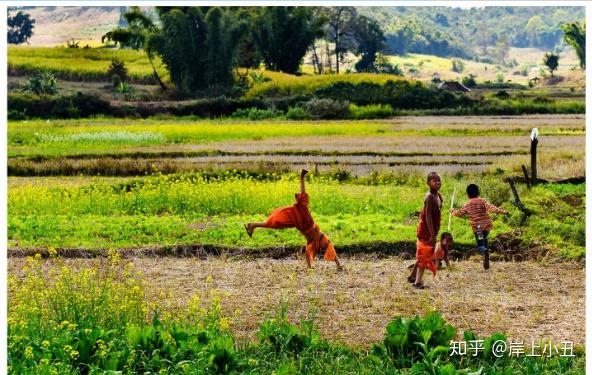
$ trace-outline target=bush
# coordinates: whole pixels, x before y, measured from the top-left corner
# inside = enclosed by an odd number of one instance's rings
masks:
[[[29,118],[75,118],[95,116],[100,114],[105,115],[111,114],[111,109],[110,103],[94,95],[84,94],[79,92],[73,95],[64,95],[54,96],[42,95],[20,94],[10,94],[8,97],[8,107],[9,113],[16,114],[22,114]],[[10,119],[18,119],[13,117]]]
[[[233,118],[246,118],[252,121],[256,121],[260,120],[271,119],[275,117],[279,114],[275,111],[267,109],[259,109],[255,107],[250,107],[252,108],[239,109],[230,116]]]
[[[375,344],[373,348],[373,352],[380,357],[388,356],[393,362],[397,368],[411,367],[413,363],[421,361],[424,357],[445,356],[450,349],[449,344],[456,334],[455,328],[445,322],[441,315],[435,311],[422,318],[416,316],[411,319],[398,317],[389,323],[386,328],[386,335],[382,345]],[[433,360],[436,358],[429,358]]]
[[[385,105],[381,104],[372,105],[364,106],[358,106],[354,104],[350,104],[349,109],[349,113],[348,117],[352,119],[376,119],[385,118],[393,116],[394,112],[392,107],[388,104]]]
[[[51,72],[47,72],[35,71],[27,77],[27,81],[23,87],[22,86],[22,91],[32,93],[38,95],[53,95],[57,93],[57,82],[55,76]]]
[[[471,99],[462,94],[456,95],[447,91],[434,89],[425,87],[422,83],[399,80],[397,81],[388,81],[383,85],[365,82],[354,84],[347,82],[341,82],[328,86],[322,88],[315,91],[315,96],[339,101],[349,101],[357,105],[384,104],[388,104],[394,109],[421,109],[449,107],[463,105],[468,105],[472,103]]]
[[[128,81],[128,71],[123,61],[117,60],[118,59],[113,59],[107,71],[108,78],[113,83],[114,87],[118,87],[120,84]]]
[[[345,101],[340,101],[329,99],[316,99],[316,98],[309,101],[305,104],[306,112],[310,114],[313,119],[341,119],[346,117],[349,111],[349,103]]]
[[[290,120],[307,120],[311,118],[310,114],[303,108],[301,107],[290,107],[286,114],[286,118]]]
[[[455,72],[460,73],[464,71],[465,65],[461,60],[453,60],[452,63],[452,71]]]
[[[468,88],[472,88],[476,86],[476,79],[475,81],[476,76],[472,74],[469,74],[469,75],[462,78],[462,84]]]

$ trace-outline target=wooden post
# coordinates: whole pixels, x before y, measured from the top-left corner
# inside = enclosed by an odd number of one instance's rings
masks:
[[[521,222],[521,226],[525,224],[527,218],[532,215],[533,212],[529,209],[525,207],[523,203],[520,200],[517,190],[515,186],[515,182],[511,177],[508,181],[509,184],[514,197],[514,201],[513,203],[523,214]]]
[[[527,170],[525,166],[523,165],[522,164],[522,169],[524,176],[527,187],[529,190],[531,187],[530,182]]]
[[[538,142],[538,130],[539,129],[536,128],[532,129],[530,139],[531,137],[531,146],[530,150],[531,158],[531,185],[534,186],[537,184],[537,167],[536,160],[537,150],[536,150]]]

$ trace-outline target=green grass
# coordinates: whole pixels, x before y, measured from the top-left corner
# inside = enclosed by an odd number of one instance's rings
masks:
[[[488,126],[480,129],[478,125],[442,127],[437,124],[420,128],[398,127],[387,121],[357,121],[353,120],[316,122],[306,121],[266,120],[255,123],[243,120],[159,120],[155,119],[141,120],[104,119],[100,118],[85,120],[67,120],[47,121],[43,120],[23,121],[9,121],[8,126],[8,156],[97,154],[112,153],[115,148],[184,144],[205,144],[213,142],[248,140],[253,141],[281,137],[330,136],[375,136],[386,137],[409,136],[450,137],[461,136],[524,136],[525,130],[522,126],[496,127]],[[540,129],[541,135],[584,135],[584,129],[578,126],[568,127],[550,124]]]
[[[85,49],[81,48],[51,47],[38,47],[8,46],[8,61],[9,73],[21,75],[26,74],[35,70],[49,71],[55,74],[58,78],[66,80],[80,80],[91,81],[96,80],[103,81],[108,80],[107,71],[112,59],[118,59],[124,62],[128,70],[128,74],[134,82],[154,82],[152,67],[146,55],[143,51],[120,49],[96,48]],[[157,59],[155,63],[159,75],[164,79],[168,79],[168,74],[164,66]]]
[[[274,208],[292,204],[297,182],[295,174],[256,179],[230,174],[213,179],[199,174],[157,176],[128,180],[124,183],[93,183],[88,185],[56,184],[54,179],[49,185],[23,183],[8,189],[8,228],[9,246],[26,248],[37,247],[47,248],[52,247],[95,249],[193,244],[203,244],[236,248],[248,247],[253,249],[284,245],[301,245],[303,240],[296,230],[257,230],[254,241],[246,236],[242,223],[250,221],[263,221]],[[340,183],[330,178],[312,177],[308,189],[311,199],[311,211],[316,221],[337,246],[357,245],[380,241],[413,243],[419,210],[426,190],[421,177],[406,181],[404,185],[391,184],[366,185],[367,179],[355,179]],[[495,227],[491,237],[516,229],[522,229],[525,243],[545,243],[568,258],[580,258],[585,252],[584,206],[572,207],[560,198],[569,195],[553,185],[543,186],[521,192],[522,201],[536,213],[523,228],[519,226],[521,215],[511,204],[508,186],[492,177],[473,178],[482,188],[486,199],[514,213],[508,218],[495,217]],[[471,246],[474,240],[467,220],[452,218],[452,231],[458,245]],[[445,197],[442,231],[446,228],[450,196],[455,185],[461,192],[469,180],[450,180],[445,180],[442,192]],[[457,208],[465,199],[459,194],[457,200]]]
[[[245,95],[246,98],[265,97],[278,97],[300,95],[311,94],[317,89],[339,82],[349,82],[355,84],[363,82],[369,82],[382,85],[388,81],[407,80],[406,78],[394,75],[365,73],[330,75],[304,76],[295,76],[283,73],[269,72],[264,72],[263,76],[270,78],[270,81],[253,85]]]

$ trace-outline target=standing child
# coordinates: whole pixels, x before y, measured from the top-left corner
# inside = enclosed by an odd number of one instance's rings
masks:
[[[427,176],[427,181],[430,191],[425,195],[423,208],[420,214],[420,218],[417,229],[416,256],[416,267],[414,267],[412,273],[408,278],[409,282],[414,280],[414,287],[420,289],[424,289],[425,287],[422,281],[424,271],[427,267],[435,277],[437,268],[433,258],[434,254],[434,248],[440,227],[441,217],[442,197],[439,192],[441,185],[441,180],[439,175],[434,172],[430,172]]]
[[[302,169],[300,177],[300,193],[295,193],[296,203],[290,206],[279,208],[273,211],[266,221],[267,222],[251,223],[245,224],[245,229],[251,238],[255,228],[267,228],[274,229],[295,228],[299,230],[307,240],[306,249],[306,259],[308,268],[311,268],[313,260],[317,253],[324,250],[324,259],[330,261],[335,261],[338,270],[342,269],[332,242],[324,233],[320,231],[319,226],[315,224],[309,210],[309,197],[305,190],[305,176],[309,171]]]
[[[477,245],[477,249],[484,257],[483,265],[484,269],[489,269],[488,235],[494,226],[487,212],[503,214],[509,214],[509,212],[493,205],[484,199],[479,197],[479,187],[475,184],[469,184],[466,190],[469,199],[460,210],[451,209],[452,215],[459,217],[468,215],[471,226],[474,233]]]

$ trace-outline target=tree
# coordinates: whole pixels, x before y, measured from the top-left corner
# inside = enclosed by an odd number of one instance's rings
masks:
[[[298,72],[303,58],[309,48],[314,42],[316,38],[322,36],[322,26],[323,20],[314,16],[312,7],[288,7],[274,6],[261,9],[258,19],[255,37],[256,44],[265,64],[268,69],[293,74]]]
[[[153,69],[153,75],[163,90],[167,89],[160,78],[156,70],[154,63],[154,54],[146,48],[146,42],[149,35],[158,32],[157,27],[151,18],[142,13],[139,7],[131,7],[131,8],[123,14],[124,23],[120,21],[120,25],[125,23],[127,27],[118,27],[102,36],[101,42],[111,41],[123,47],[131,48],[136,50],[141,49],[146,50],[148,58]]]
[[[510,43],[506,36],[504,35],[499,38],[496,43],[493,53],[494,57],[499,64],[504,64],[504,63],[507,58],[509,54],[510,47]]]
[[[356,55],[361,56],[361,59],[356,63],[355,67],[357,72],[366,71],[374,71],[375,69],[374,64],[377,53],[383,49],[385,45],[385,39],[384,34],[379,24],[376,20],[361,15],[356,21],[356,25],[354,33],[357,45]]]
[[[585,28],[585,23],[579,24],[579,22],[575,22],[562,25],[562,29],[564,33],[564,38],[565,42],[571,46],[575,51],[579,59],[581,68],[585,68],[585,47],[586,43]]]
[[[530,18],[527,23],[525,30],[529,40],[531,46],[535,47],[539,46],[538,36],[539,30],[543,24],[542,20],[540,16],[537,15]]]
[[[217,7],[158,7],[157,10],[161,26],[155,32],[150,34],[146,42],[146,51],[159,55],[166,66],[178,91],[184,94],[191,95],[207,90],[211,94],[216,92],[223,94],[234,84],[233,70],[240,35],[244,32],[244,24],[237,21],[235,14],[230,10]]]
[[[353,49],[354,45],[353,35],[355,27],[355,20],[357,16],[357,10],[353,7],[327,7],[322,9],[327,20],[326,35],[327,39],[334,44],[334,49],[336,73],[339,74],[339,65],[343,60],[346,52]]]
[[[12,17],[10,15],[10,9],[8,15],[7,25],[8,27],[7,40],[9,44],[21,44],[27,42],[32,35],[35,22],[35,20],[30,18],[30,15],[19,10],[16,15]]]
[[[553,71],[557,69],[558,67],[559,55],[551,53],[545,53],[543,60],[543,63],[549,68],[551,75],[552,77],[553,75]]]
[[[157,7],[159,26],[136,7],[125,15],[129,25],[127,28],[117,28],[106,34],[103,39],[113,40],[124,46],[135,48],[143,48],[151,58],[157,54],[166,66],[172,81],[178,91],[186,95],[195,94],[205,90],[225,92],[234,84],[233,70],[238,42],[244,29],[244,23],[238,22],[235,15],[232,11],[218,7]]]

